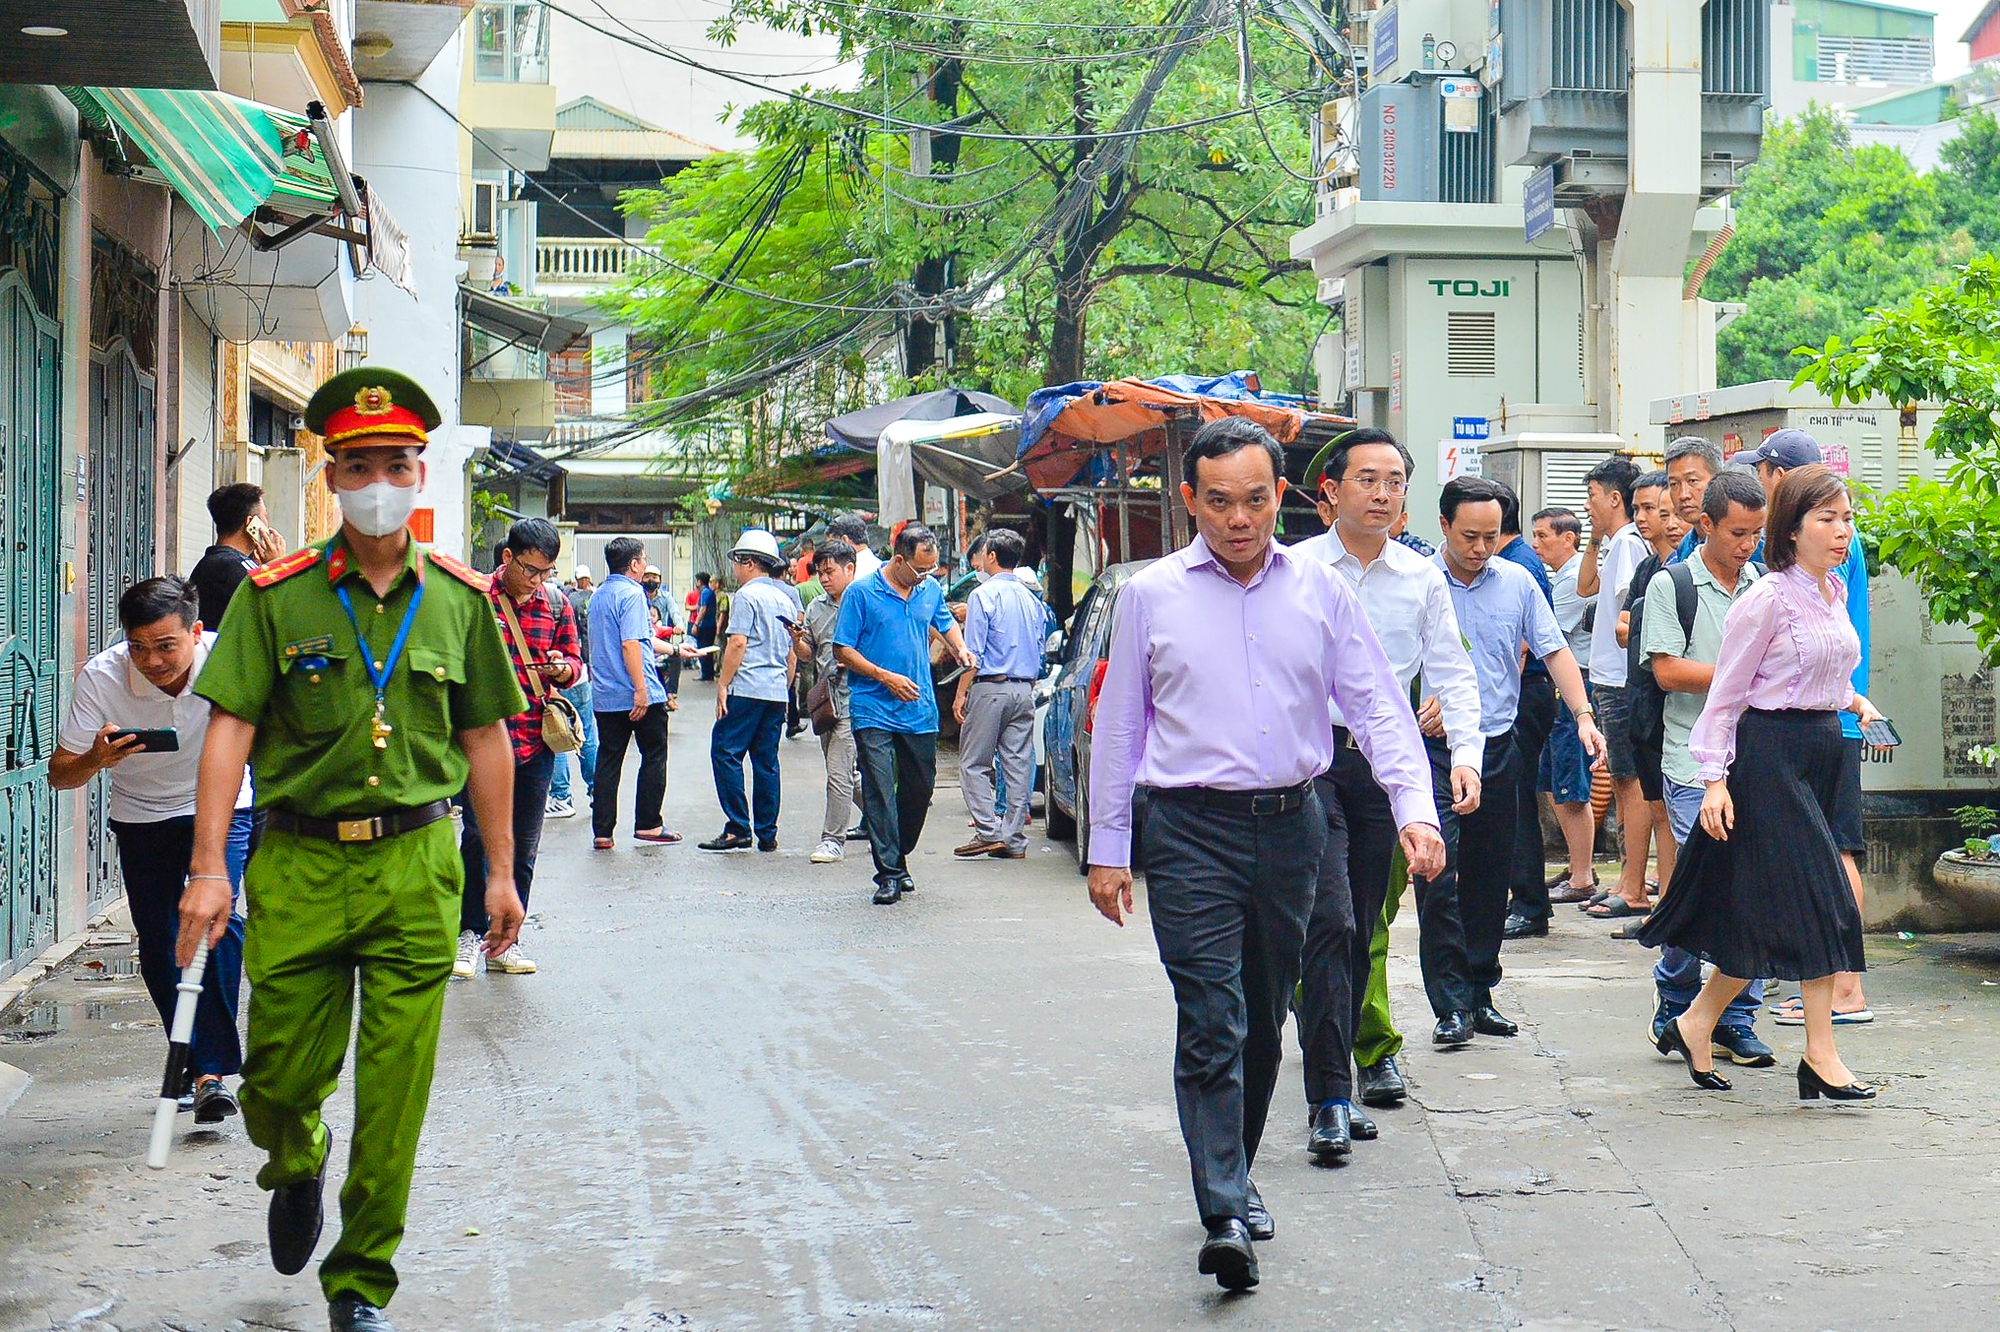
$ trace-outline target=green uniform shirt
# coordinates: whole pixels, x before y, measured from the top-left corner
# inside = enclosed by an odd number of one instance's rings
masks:
[[[402,574],[379,601],[338,535],[330,543],[289,558],[308,562],[302,570],[282,577],[286,560],[263,572],[282,575],[264,586],[252,575],[233,597],[196,691],[219,708],[258,727],[252,757],[258,805],[316,818],[351,818],[448,799],[465,787],[469,764],[456,735],[515,716],[527,707],[486,595],[440,568],[411,541]],[[360,655],[355,630],[335,593],[344,585],[372,658],[386,663],[412,596],[420,585],[424,595],[386,691],[387,748],[374,746],[375,689]]]

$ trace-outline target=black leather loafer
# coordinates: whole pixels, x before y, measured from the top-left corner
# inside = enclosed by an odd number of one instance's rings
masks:
[[[1338,1102],[1329,1102],[1319,1107],[1313,1115],[1307,1148],[1309,1156],[1317,1164],[1336,1164],[1351,1152],[1352,1139],[1350,1107]]]
[[[1394,1057],[1389,1056],[1374,1064],[1362,1066],[1358,1069],[1357,1083],[1358,1099],[1363,1105],[1375,1108],[1392,1108],[1407,1098],[1407,1087]]]
[[[1198,1271],[1205,1275],[1212,1275],[1223,1289],[1233,1291],[1245,1290],[1257,1285],[1260,1279],[1251,1236],[1244,1221],[1232,1218],[1208,1224],[1207,1237],[1199,1252]]]
[[[1434,1030],[1433,1044],[1440,1047],[1459,1047],[1470,1043],[1474,1039],[1475,1030],[1473,1014],[1469,1011],[1451,1012],[1438,1022]]]
[[[219,1078],[200,1082],[195,1093],[194,1106],[194,1122],[199,1125],[216,1124],[239,1113],[239,1106],[235,1096]]]
[[[273,1190],[268,1213],[267,1231],[274,1268],[283,1275],[295,1275],[308,1264],[320,1238],[324,1220],[323,1193],[325,1161],[312,1179],[278,1186]],[[332,1155],[332,1144],[329,1140],[328,1157]]]
[[[872,897],[873,904],[880,905],[891,905],[899,902],[902,892],[902,886],[899,880],[889,880],[878,885]]]
[[[1248,1182],[1245,1223],[1251,1239],[1256,1242],[1267,1242],[1275,1239],[1275,1223],[1253,1180]]]
[[[1349,1123],[1351,1138],[1356,1141],[1375,1141],[1379,1136],[1379,1129],[1375,1122],[1362,1111],[1357,1108],[1350,1110]]]

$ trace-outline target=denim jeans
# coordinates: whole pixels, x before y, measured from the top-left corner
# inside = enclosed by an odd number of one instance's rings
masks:
[[[576,708],[582,720],[583,743],[576,754],[586,795],[590,792],[594,778],[598,745],[598,731],[590,681],[586,680],[564,690],[563,694]],[[550,794],[554,799],[569,801],[571,797],[570,771],[571,755],[556,755]]]
[[[1701,963],[1698,957],[1682,949],[1667,946],[1655,968],[1656,989],[1664,1003],[1682,1011],[1692,1003],[1702,984]],[[1686,842],[1696,825],[1705,789],[1702,785],[1682,785],[1666,778],[1664,787],[1672,834],[1678,846]],[[1748,986],[1726,1009],[1721,1024],[1753,1028],[1764,997],[1763,980],[1751,977]]]
[[[156,821],[112,822],[138,946],[141,976],[166,1028],[171,1029],[180,971],[174,960],[180,924],[179,905],[193,851],[193,816],[183,816]],[[236,902],[221,940],[211,949],[196,1010],[189,1065],[196,1075],[234,1075],[241,1071],[241,1045],[237,1025],[245,926],[241,887],[252,827],[252,811],[239,808],[232,817],[225,851],[226,869],[235,887]]]
[[[728,833],[749,836],[754,818],[756,838],[761,842],[775,842],[780,804],[780,777],[778,755],[786,708],[784,701],[729,697],[726,715],[716,720],[711,733],[711,765],[716,792]],[[754,778],[755,816],[745,796],[743,760],[748,754]]]
[[[542,747],[529,760],[515,763],[512,816],[514,848],[514,881],[525,913],[528,904],[556,755]],[[469,792],[464,797],[464,822],[461,847],[464,874],[459,931],[485,934],[491,923],[485,905],[487,870],[483,838]]]
[[[906,733],[871,727],[853,731],[862,774],[863,818],[875,867],[874,880],[878,885],[908,877],[907,857],[919,841],[933,798],[936,772],[936,732]]]

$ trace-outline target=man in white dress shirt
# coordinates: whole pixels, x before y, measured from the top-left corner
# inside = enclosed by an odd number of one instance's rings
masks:
[[[1477,677],[1461,636],[1444,575],[1431,560],[1390,538],[1402,513],[1412,461],[1388,432],[1361,428],[1338,438],[1323,456],[1322,503],[1336,514],[1333,530],[1297,544],[1295,552],[1331,565],[1353,588],[1405,695],[1421,674],[1424,700],[1419,711],[1447,853],[1446,868],[1438,879],[1416,881],[1426,978],[1465,973],[1465,941],[1455,893],[1457,816],[1478,807],[1484,745]],[[1329,826],[1303,958],[1299,1025],[1311,1125],[1306,1149],[1314,1161],[1330,1165],[1350,1153],[1352,1137],[1375,1138],[1374,1123],[1354,1109],[1352,1051],[1370,971],[1372,938],[1388,891],[1397,830],[1390,803],[1336,707],[1329,707],[1337,747],[1332,766],[1315,781]],[[1391,1058],[1361,1072],[1364,1080],[1400,1079]],[[1436,1016],[1443,1020],[1456,1002],[1433,993]],[[1456,953],[1456,963],[1439,964],[1439,955]]]

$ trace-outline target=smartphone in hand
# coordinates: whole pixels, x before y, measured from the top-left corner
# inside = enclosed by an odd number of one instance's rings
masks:
[[[135,736],[140,742],[129,752],[177,752],[179,748],[177,731],[172,728],[150,729],[127,728],[114,731],[109,737],[113,742]]]
[[[1863,727],[1863,738],[1865,743],[1876,748],[1892,748],[1900,745],[1901,738],[1893,723],[1886,718],[1882,718]]]

